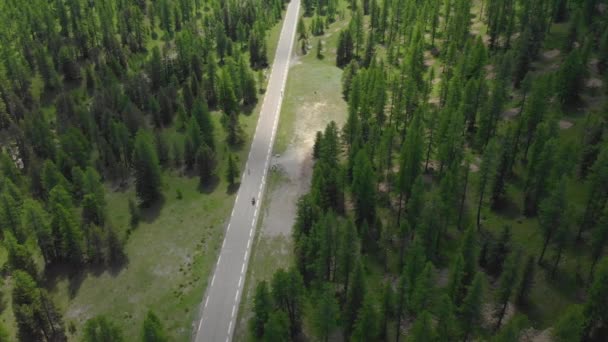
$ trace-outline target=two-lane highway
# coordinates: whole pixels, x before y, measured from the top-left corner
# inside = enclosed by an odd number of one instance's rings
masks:
[[[195,342],[222,342],[231,340],[234,331],[238,309],[241,298],[257,219],[263,193],[282,102],[282,98],[289,67],[298,19],[300,0],[291,0],[287,9],[266,91],[252,144],[230,219],[226,229],[224,239],[214,272],[202,303],[202,313],[196,324]],[[255,204],[251,203],[255,198]]]

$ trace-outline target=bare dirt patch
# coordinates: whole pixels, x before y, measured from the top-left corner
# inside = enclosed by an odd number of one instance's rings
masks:
[[[542,53],[542,57],[546,60],[552,60],[559,56],[561,54],[560,50],[556,49],[552,49],[554,50],[548,50]]]
[[[540,331],[533,328],[529,328],[523,332],[521,336],[520,341],[525,342],[552,342],[553,340],[551,335],[552,329],[550,328]]]
[[[311,181],[313,164],[312,153],[316,132],[322,131],[331,120],[332,107],[325,102],[315,102],[313,103],[305,103],[296,110],[296,119],[291,140],[286,151],[282,155],[274,156],[272,160],[272,168],[279,171],[284,181],[272,191],[268,204],[268,209],[264,215],[263,233],[272,236],[281,234],[289,235],[291,231],[291,226],[295,220],[297,199],[309,190]],[[337,127],[341,127],[340,121]]]
[[[471,163],[469,167],[470,171],[473,172],[477,172],[479,171],[479,167],[481,163],[481,158],[479,157],[475,157],[475,158]]]
[[[490,328],[494,328],[498,322],[496,315],[497,311],[500,309],[495,303],[491,303],[484,304],[482,309],[483,323],[486,327]],[[502,320],[501,322],[501,326],[505,325],[515,314],[516,310],[514,304],[508,303]]]
[[[519,109],[517,108],[512,108],[505,111],[501,114],[502,118],[506,120],[510,120],[514,118],[518,115]]]
[[[603,84],[603,82],[601,79],[597,78],[591,78],[587,80],[586,79],[585,86],[589,88],[601,88]]]
[[[569,121],[565,120],[561,120],[560,119],[559,124],[560,129],[565,130],[571,128],[573,125],[573,123]]]

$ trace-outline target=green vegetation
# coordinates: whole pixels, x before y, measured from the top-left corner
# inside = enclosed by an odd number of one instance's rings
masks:
[[[330,60],[342,69],[342,94],[348,102],[344,127],[329,124],[324,132],[317,132],[311,154],[315,161],[310,192],[300,199],[292,233],[294,262],[256,286],[256,294],[274,291],[272,279],[297,279],[300,274],[305,290],[295,280],[287,287],[296,302],[288,306],[266,294],[262,310],[253,309],[250,339],[263,340],[277,336],[261,327],[288,327],[292,337],[324,340],[340,335],[349,340],[519,340],[524,330],[535,335],[552,326],[554,339],[562,341],[600,341],[606,334],[606,250],[606,208],[608,201],[606,124],[607,110],[603,44],[608,23],[601,13],[606,5],[603,1],[438,0],[434,1],[330,1],[303,1],[304,17],[298,24],[299,45],[311,64]],[[326,41],[310,54],[315,37],[332,30],[343,17],[350,23],[339,30],[338,41]],[[295,122],[287,110],[280,123],[288,128]],[[285,151],[289,128],[274,148]],[[332,94],[319,93],[320,101],[331,100]],[[286,97],[286,107],[300,98]],[[310,86],[300,79],[297,89]],[[312,82],[313,92],[324,85]]]
[[[0,260],[4,265],[2,320],[2,333],[14,340],[130,340],[161,341],[187,339],[221,240],[225,220],[233,202],[232,191],[223,176],[230,170],[234,181],[246,156],[257,118],[259,89],[265,88],[265,71],[277,42],[284,1],[140,1],[104,1],[62,0],[0,3],[0,144],[0,218],[3,241]]]

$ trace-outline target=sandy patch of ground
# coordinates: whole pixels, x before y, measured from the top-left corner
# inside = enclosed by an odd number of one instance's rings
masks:
[[[302,63],[300,54],[298,54],[302,52],[300,50],[299,53],[294,53],[293,56],[290,61],[290,67],[292,67],[296,65],[302,64]],[[310,51],[309,52],[310,54]]]
[[[432,55],[430,51],[425,51],[424,54],[424,65],[428,67],[430,67],[434,65],[436,61],[434,57]]]
[[[552,49],[554,50],[549,50],[542,53],[542,57],[547,60],[552,60],[559,56],[561,53],[561,51],[557,49]]]
[[[445,268],[438,270],[438,272],[436,280],[436,286],[439,288],[443,288],[447,286],[449,281],[449,268]]]
[[[524,331],[521,336],[520,339],[521,342],[552,342],[553,340],[551,335],[552,329],[550,328],[540,331],[533,328],[529,328]]]
[[[589,91],[583,92],[580,96],[584,104],[585,109],[587,112],[592,111],[598,111],[603,110],[605,103],[605,97],[602,93],[601,88],[588,88]]]
[[[482,324],[488,327],[493,329],[496,325],[498,321],[496,315],[500,308],[495,305],[497,304],[491,303],[487,303],[483,305],[482,312]],[[500,326],[504,326],[515,314],[516,312],[514,304],[508,303]]]
[[[471,172],[478,172],[481,164],[481,159],[479,156],[475,156],[471,163],[470,162],[469,168]]]
[[[274,236],[281,234],[289,236],[295,219],[298,199],[309,190],[311,181],[313,164],[312,153],[316,132],[324,129],[330,120],[333,109],[323,101],[314,103],[304,103],[297,111],[292,138],[286,151],[281,155],[274,155],[271,161],[271,168],[280,172],[283,182],[270,194],[263,220],[262,232],[266,235]],[[338,128],[343,124],[338,122]]]
[[[501,114],[502,118],[506,120],[510,120],[514,118],[518,115],[519,111],[519,109],[517,108],[512,108],[505,111]]]
[[[569,121],[565,120],[561,120],[560,119],[559,124],[560,129],[565,130],[571,128],[573,125],[573,123]]]
[[[597,78],[591,78],[587,80],[586,79],[585,86],[589,88],[601,88],[603,84],[603,82],[601,79]]]

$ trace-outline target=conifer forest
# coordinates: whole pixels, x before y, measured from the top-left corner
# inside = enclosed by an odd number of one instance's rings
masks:
[[[199,341],[201,312],[230,229],[243,180],[251,172],[248,161],[255,136],[265,99],[274,96],[285,102],[272,159],[278,159],[294,118],[284,113],[299,106],[304,91],[321,101],[339,101],[345,109],[331,114],[343,118],[307,136],[315,143],[306,151],[310,180],[296,202],[293,220],[279,222],[288,229],[287,267],[277,267],[266,277],[256,276],[253,265],[245,273],[242,301],[226,338],[236,341],[382,341],[601,342],[608,337],[608,0],[591,0],[0,0],[0,342]],[[324,86],[290,74],[284,94],[267,91],[275,54],[279,55],[282,27],[297,26],[289,67],[314,71],[320,65],[334,72],[338,98],[322,91]],[[291,23],[285,13],[294,1],[300,4],[297,20]],[[253,209],[272,213],[273,208],[261,202],[252,198]],[[263,238],[258,230],[252,252]],[[269,185],[277,168],[269,167]]]

